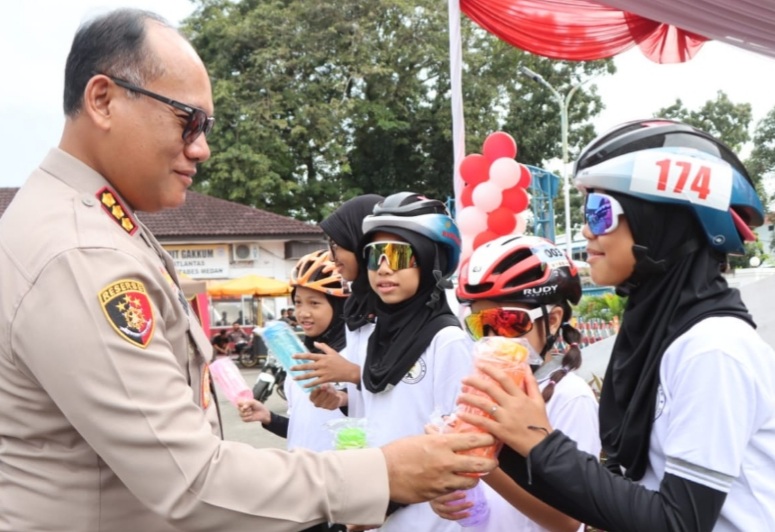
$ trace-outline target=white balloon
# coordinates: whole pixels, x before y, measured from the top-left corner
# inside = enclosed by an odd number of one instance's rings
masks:
[[[502,201],[502,189],[494,183],[487,181],[477,185],[472,194],[472,201],[475,206],[486,213],[488,213],[499,207]]]
[[[462,235],[467,236],[472,240],[481,232],[487,229],[487,214],[474,206],[469,206],[458,212],[456,221]]]
[[[521,235],[524,234],[527,226],[527,217],[522,215],[525,213],[519,213],[515,215],[516,219],[516,226],[513,232],[515,234]]]
[[[489,171],[489,182],[494,183],[502,190],[508,189],[514,187],[519,182],[521,169],[519,163],[514,159],[506,157],[502,157],[492,162]]]

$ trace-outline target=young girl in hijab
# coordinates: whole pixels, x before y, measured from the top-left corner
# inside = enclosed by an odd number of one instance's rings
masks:
[[[389,196],[374,208],[374,213],[363,220],[364,237],[359,267],[367,272],[371,288],[379,298],[376,304],[376,324],[365,348],[355,354],[362,370],[360,391],[373,445],[380,445],[408,435],[422,434],[435,409],[448,413],[452,412],[462,377],[471,371],[471,342],[460,326],[459,321],[449,308],[444,290],[450,286],[448,279],[457,267],[460,251],[459,231],[442,203],[407,191]],[[438,517],[427,503],[396,509],[379,530],[404,532],[408,530],[436,531],[457,530],[458,524]]]
[[[578,159],[575,180],[586,191],[584,230],[592,278],[599,285],[613,285],[629,297],[604,380],[599,411],[602,444],[608,459],[607,468],[576,448],[575,444],[549,422],[536,382],[528,377],[525,390],[509,384],[502,373],[491,372],[502,388],[478,378],[466,382],[490,395],[496,403],[486,404],[470,394],[461,398],[464,402],[486,410],[498,405],[493,421],[475,415],[463,417],[507,443],[499,458],[501,467],[537,497],[581,521],[606,530],[741,530],[772,530],[775,515],[775,353],[760,338],[737,290],[729,288],[721,273],[728,253],[743,254],[743,242],[754,237],[749,227],[763,223],[763,209],[744,166],[722,142],[688,125],[666,120],[654,119],[625,124],[592,142]]]
[[[362,226],[364,218],[372,213],[375,205],[385,198],[379,195],[367,194],[349,199],[319,224],[329,239],[330,251],[338,272],[349,285],[349,294],[344,309],[345,330],[347,350],[341,353],[322,347],[327,356],[313,356],[308,358],[311,362],[293,367],[298,371],[307,371],[296,378],[305,386],[317,388],[311,392],[311,399],[317,406],[325,408],[342,408],[352,417],[362,417],[362,409],[356,393],[350,402],[348,392],[360,386],[360,366],[348,360],[347,352],[353,353],[363,349],[374,327],[375,307],[377,298],[370,288],[366,270],[359,267],[357,255],[363,235]],[[319,386],[330,382],[347,383],[345,392],[330,386]]]
[[[577,304],[581,296],[581,284],[577,269],[563,252],[546,239],[532,236],[509,235],[498,238],[476,249],[460,269],[457,292],[459,301],[471,309],[465,320],[466,330],[474,341],[487,336],[496,336],[525,339],[544,362],[534,368],[538,385],[547,404],[547,414],[552,426],[574,440],[579,448],[594,456],[600,455],[597,401],[589,385],[573,371],[581,365],[580,334],[569,322],[572,316],[571,304]],[[476,532],[535,532],[551,530],[583,530],[580,523],[533,497],[501,471],[497,470],[484,477],[484,493],[489,509],[489,519],[476,528]],[[472,502],[463,502],[464,492],[456,492],[432,501],[433,509],[443,517],[456,520],[467,517]],[[552,348],[561,335],[568,347],[565,353],[552,352]]]
[[[342,350],[345,346],[344,324],[342,317],[347,294],[343,280],[336,270],[328,250],[321,250],[302,257],[297,263],[291,275],[292,296],[298,322],[305,334],[303,341],[310,353],[322,353],[321,347],[329,347],[335,350]],[[260,421],[264,428],[281,437],[287,438],[287,449],[292,450],[297,448],[319,451],[332,450],[332,436],[325,426],[327,422],[345,416],[338,410],[324,410],[316,407],[296,382],[286,378],[284,387],[288,403],[289,418],[272,412],[266,406],[254,399],[240,404],[240,416],[244,422]],[[323,523],[307,529],[302,532],[344,532],[344,525]]]
[[[335,350],[342,350],[345,345],[344,323],[342,318],[344,305],[347,296],[342,279],[335,270],[329,251],[321,250],[302,257],[297,263],[291,275],[292,297],[299,322],[305,334],[303,342],[311,353],[322,353],[320,347],[327,346]],[[298,383],[286,378],[285,388],[290,418],[273,413],[260,402],[253,400],[240,404],[240,414],[244,422],[260,421],[266,429],[288,440],[288,449],[301,448],[317,451],[330,450],[332,446],[330,432],[323,426],[328,420],[344,417],[338,410],[330,411],[316,408]]]

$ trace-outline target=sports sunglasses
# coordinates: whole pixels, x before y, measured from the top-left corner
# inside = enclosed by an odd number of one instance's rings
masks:
[[[620,203],[613,197],[609,195],[601,193],[592,192],[587,194],[584,208],[585,219],[591,233],[595,236],[599,236],[611,233],[618,227],[619,220],[619,216],[624,213]]]
[[[490,330],[497,336],[508,338],[518,338],[530,332],[533,328],[535,320],[544,316],[543,311],[541,307],[528,310],[521,308],[495,307],[472,313],[465,317],[464,322],[469,335],[475,341],[490,335]]]
[[[367,261],[367,268],[372,271],[377,271],[383,260],[386,260],[389,268],[394,271],[418,266],[414,250],[410,244],[405,242],[389,241],[378,241],[369,243],[364,247],[363,254]]]

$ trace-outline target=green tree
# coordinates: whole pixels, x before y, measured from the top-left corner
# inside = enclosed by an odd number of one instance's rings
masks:
[[[768,257],[762,242],[757,240],[758,241],[745,243],[745,254],[741,256],[729,255],[729,266],[733,269],[744,268],[748,268],[752,266],[751,261],[755,256],[758,260],[758,264],[766,260]]]
[[[452,194],[452,133],[450,104],[447,11],[431,0],[387,0],[380,2],[289,0],[274,3],[263,0],[197,0],[197,11],[185,22],[184,29],[211,72],[216,110],[216,128],[210,139],[214,157],[201,170],[198,188],[207,193],[306,220],[320,219],[341,201],[361,192],[391,193],[403,189],[417,190],[440,199]],[[558,87],[567,87],[595,73],[613,72],[613,62],[569,63],[539,58],[505,44],[464,18],[463,29],[465,71],[463,81],[468,152],[479,152],[486,134],[500,129],[513,133],[520,146],[519,161],[540,166],[558,156],[560,144],[558,110],[544,87],[517,78],[517,65],[524,61]],[[580,90],[573,99],[570,140],[573,147],[592,136],[589,118],[603,108],[599,96],[593,90]],[[529,110],[529,117],[518,116]]]
[[[746,161],[746,166],[752,176],[760,186],[758,190],[762,198],[766,198],[768,204],[775,200],[775,197],[767,197],[763,184],[763,179],[775,177],[775,107],[757,124],[753,139],[753,148],[749,157]]]
[[[693,111],[687,110],[680,99],[670,106],[659,110],[655,116],[659,117],[676,119],[705,131],[720,139],[734,151],[739,152],[750,139],[749,129],[752,119],[752,105],[748,103],[734,104],[723,91],[718,91],[716,99],[707,101],[699,110]]]
[[[601,319],[609,323],[615,317],[621,320],[628,298],[619,296],[613,293],[609,293],[598,296],[583,296],[575,311],[578,316],[583,319]]]

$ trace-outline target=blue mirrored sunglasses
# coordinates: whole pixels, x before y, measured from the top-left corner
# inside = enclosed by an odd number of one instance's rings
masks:
[[[620,203],[612,196],[605,194],[592,192],[586,195],[585,208],[584,212],[586,221],[591,233],[595,236],[601,236],[613,232],[618,226],[619,216],[624,213]]]

